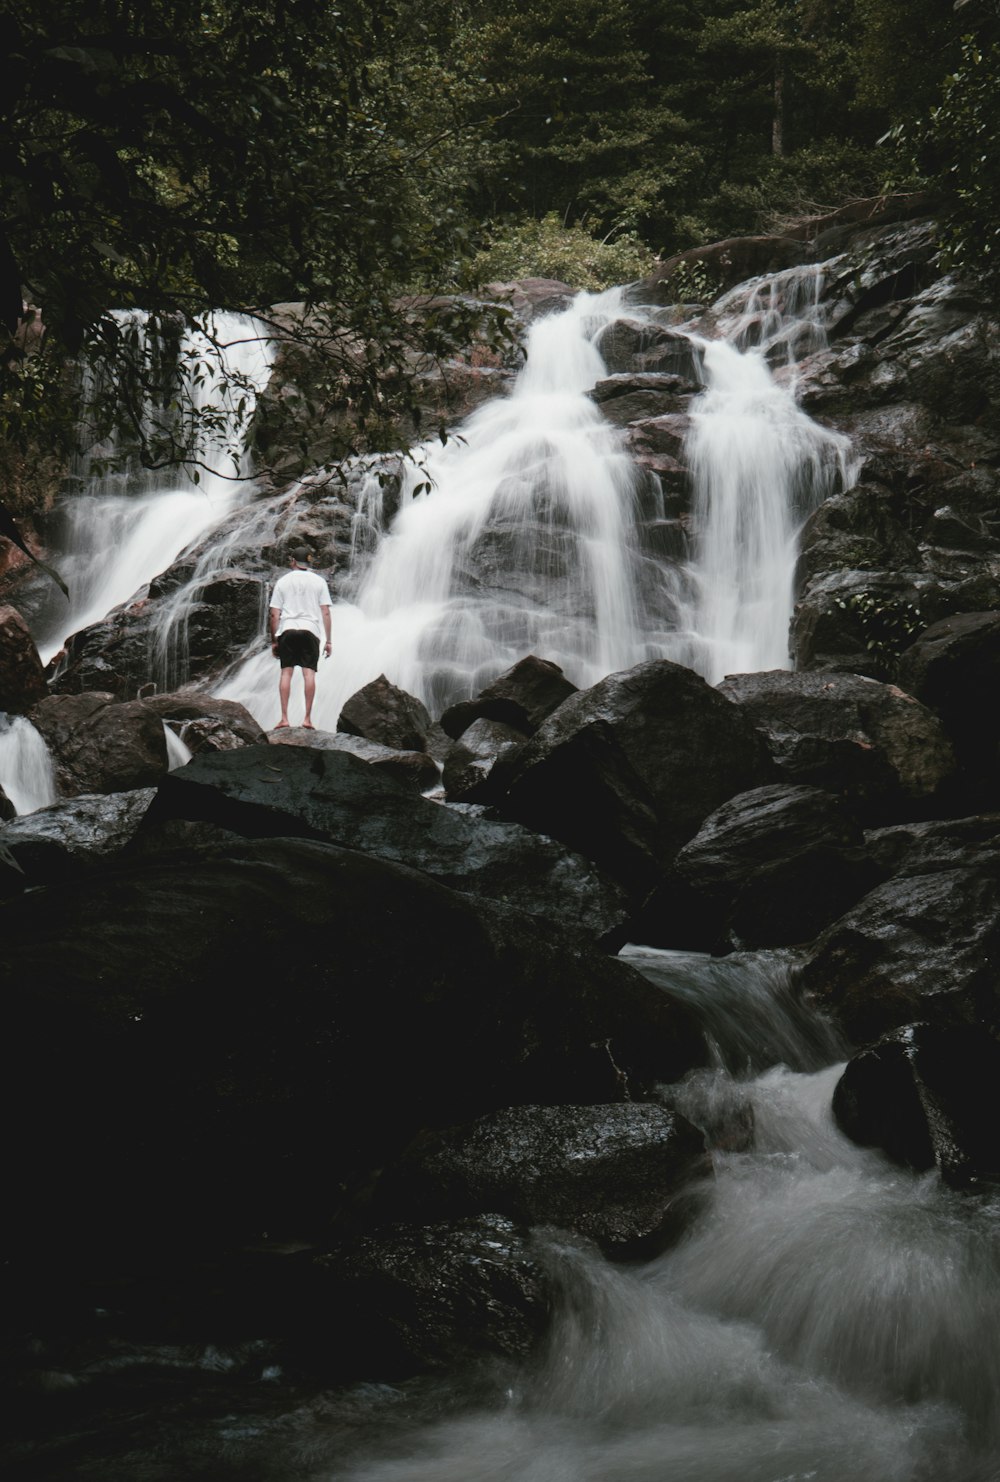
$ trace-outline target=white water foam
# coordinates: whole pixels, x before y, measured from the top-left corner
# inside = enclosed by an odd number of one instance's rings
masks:
[[[761,281],[722,302],[720,325],[733,342],[690,335],[707,388],[694,402],[687,453],[694,484],[695,554],[681,569],[655,560],[643,549],[638,507],[643,478],[625,452],[623,435],[600,416],[588,392],[607,373],[596,344],[602,331],[624,313],[621,292],[579,296],[568,311],[544,318],[529,331],[526,366],[509,394],[478,409],[447,445],[423,445],[407,475],[399,514],[333,609],[333,660],[320,669],[314,720],[332,730],[345,699],[380,674],[424,701],[433,713],[477,691],[530,651],[558,663],[578,687],[647,659],[666,657],[691,665],[713,683],[727,673],[791,666],[788,634],[798,531],[812,508],[851,479],[848,440],[811,422],[768,366],[821,343],[820,273],[810,268]],[[260,646],[219,688],[220,695],[242,701],[264,726],[277,719],[276,676],[270,654]],[[378,525],[364,518],[367,542]]]
[[[50,805],[56,800],[55,780],[50,754],[44,739],[34,726],[24,717],[0,714],[0,784],[19,816]]]
[[[40,586],[40,609],[28,616],[43,663],[57,654],[69,636],[100,620],[121,603],[127,602],[154,576],[166,569],[183,551],[221,523],[238,502],[248,499],[246,454],[238,454],[253,411],[255,393],[266,385],[274,352],[257,322],[245,316],[219,313],[211,318],[208,336],[195,331],[181,344],[184,379],[192,410],[191,467],[151,472],[127,466],[94,477],[82,474],[85,490],[63,498],[52,523],[57,532],[51,559],[71,590],[69,608],[61,594]],[[103,456],[114,463],[116,447],[102,448]],[[218,409],[219,416],[197,421],[210,409]]]

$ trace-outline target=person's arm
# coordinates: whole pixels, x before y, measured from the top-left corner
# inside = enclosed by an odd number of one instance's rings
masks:
[[[329,605],[322,605],[321,608],[326,640],[325,645],[325,652],[329,655],[332,650],[332,631],[331,608]]]
[[[272,648],[277,647],[278,637],[278,629],[281,617],[281,608],[269,607],[269,617],[270,635]]]

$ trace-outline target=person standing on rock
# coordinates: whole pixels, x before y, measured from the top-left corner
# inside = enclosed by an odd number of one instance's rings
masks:
[[[331,609],[332,601],[326,580],[309,568],[310,552],[304,547],[295,547],[289,554],[290,570],[276,581],[271,597],[269,614],[272,651],[280,662],[279,692],[281,716],[276,729],[289,727],[288,706],[294,667],[301,667],[303,675],[305,704],[303,728],[314,729],[311,717],[319,656],[321,628],[325,635],[324,653],[329,657],[332,647]]]

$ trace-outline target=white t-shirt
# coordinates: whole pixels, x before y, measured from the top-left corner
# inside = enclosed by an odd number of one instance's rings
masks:
[[[308,630],[321,639],[323,635],[321,607],[333,605],[326,580],[316,572],[302,568],[293,568],[280,577],[274,586],[269,605],[281,613],[276,636],[290,630]]]

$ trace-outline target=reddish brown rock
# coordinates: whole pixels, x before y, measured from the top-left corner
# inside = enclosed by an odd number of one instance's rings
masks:
[[[26,622],[18,610],[11,605],[0,606],[0,711],[11,713],[22,713],[48,693],[42,664]]]

